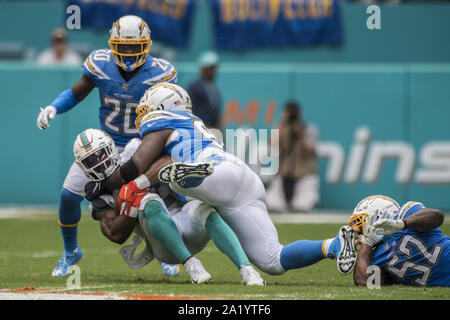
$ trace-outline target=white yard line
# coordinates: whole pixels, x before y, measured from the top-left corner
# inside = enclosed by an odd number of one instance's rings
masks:
[[[114,294],[101,295],[91,294],[80,294],[58,293],[54,293],[32,292],[28,293],[16,292],[0,292],[0,300],[123,300],[129,298]]]

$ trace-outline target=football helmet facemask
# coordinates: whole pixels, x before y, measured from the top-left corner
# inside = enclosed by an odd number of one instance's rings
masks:
[[[114,171],[119,165],[119,155],[117,151],[113,140],[106,132],[96,129],[87,129],[80,133],[76,138],[73,148],[74,157],[76,162],[91,181],[99,181],[105,179],[114,172]]]
[[[145,115],[151,112],[159,110],[170,111],[184,111],[192,113],[192,101],[187,91],[180,86],[170,83],[165,82],[163,83],[159,83],[146,90],[139,103],[139,105],[136,110],[137,116],[135,124],[138,129],[141,121]]]
[[[147,58],[152,42],[150,36],[151,32],[146,22],[138,16],[131,15],[127,15],[114,22],[110,31],[110,35],[109,44],[116,64],[123,69],[128,72],[132,71],[144,64]]]
[[[364,198],[360,201],[353,211],[353,213],[349,220],[349,225],[357,234],[364,235],[368,226],[370,216],[376,214],[380,215],[387,211],[389,218],[393,218],[399,211],[400,207],[398,203],[393,199],[386,196],[380,195],[375,195]],[[379,217],[376,217],[373,221],[377,221]]]

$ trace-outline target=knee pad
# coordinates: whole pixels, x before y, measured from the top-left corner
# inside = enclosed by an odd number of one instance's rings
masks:
[[[143,212],[145,216],[146,210],[145,211],[147,204],[150,204],[151,207],[156,206],[156,204],[157,203],[159,203],[163,208],[166,212],[168,211],[163,201],[159,195],[155,193],[147,193],[143,199],[141,200],[139,208],[139,212]],[[155,203],[151,203],[153,202],[157,202]]]
[[[185,209],[187,209],[193,221],[197,224],[201,225],[204,230],[206,230],[206,222],[208,218],[211,213],[215,212],[215,209],[207,204],[204,203],[198,200],[191,200],[185,205]]]
[[[166,219],[171,219],[164,204],[159,200],[159,196],[156,195],[156,197],[148,197],[144,205],[141,204],[142,210],[140,210],[140,214],[144,216],[147,220],[147,224],[150,229],[157,228],[160,223],[162,218],[163,222]]]
[[[283,246],[277,242],[270,242],[266,244],[264,253],[261,253],[261,256],[255,257],[249,257],[252,263],[256,265],[260,270],[268,274],[273,275],[280,275],[286,272],[281,265],[280,258],[281,251]]]

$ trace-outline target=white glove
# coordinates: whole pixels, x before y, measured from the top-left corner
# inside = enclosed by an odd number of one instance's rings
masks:
[[[405,224],[403,220],[383,219],[381,219],[374,223],[373,227],[377,230],[374,231],[378,234],[385,235],[390,235],[395,233],[398,231],[404,230]]]
[[[39,129],[43,130],[49,127],[49,123],[48,125],[49,120],[53,120],[56,116],[57,112],[56,108],[52,106],[48,106],[44,109],[43,108],[39,109],[41,110],[37,119],[37,125]]]
[[[372,247],[381,242],[383,235],[376,233],[376,229],[375,229],[374,225],[378,219],[379,216],[385,216],[386,214],[387,213],[382,213],[377,209],[374,213],[369,216],[369,222],[364,235],[361,239],[361,242]]]
[[[374,226],[369,226],[366,231],[365,235],[362,237],[361,242],[368,245],[372,247],[376,245],[380,242],[381,242],[383,235],[377,234],[375,229]]]

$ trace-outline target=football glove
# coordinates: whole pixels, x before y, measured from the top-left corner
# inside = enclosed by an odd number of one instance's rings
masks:
[[[108,193],[107,192],[104,180],[100,180],[102,181],[89,181],[85,186],[85,198],[89,201],[91,201],[106,193]]]
[[[120,211],[120,215],[126,215],[135,218],[137,217],[140,204],[141,200],[144,198],[148,191],[146,188],[142,189],[139,187],[135,179],[129,183],[125,185],[123,185],[118,196],[117,205]]]
[[[361,242],[372,247],[376,245],[380,242],[381,242],[383,235],[377,232],[377,230],[374,225],[379,220],[384,218],[390,214],[387,210],[381,211],[377,209],[375,212],[368,217],[368,222],[369,222],[364,235],[361,239]]]
[[[403,220],[383,219],[376,221],[373,226],[376,230],[375,232],[382,235],[390,235],[402,230],[404,230],[405,226],[405,224]]]
[[[38,116],[37,121],[37,125],[39,129],[43,130],[49,127],[49,120],[53,120],[55,117],[57,113],[57,109],[55,107],[51,106],[47,106],[47,107],[43,109],[44,108],[39,109],[41,110]]]

